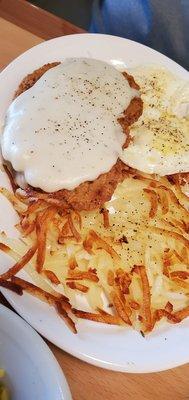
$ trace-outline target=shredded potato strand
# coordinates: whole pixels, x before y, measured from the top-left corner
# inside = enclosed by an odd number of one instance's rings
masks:
[[[10,290],[14,292],[19,295],[22,295],[23,294],[23,290],[21,286],[19,284],[5,280],[5,279],[0,278],[0,286]]]
[[[145,267],[144,265],[139,265],[141,266],[135,266],[133,271],[140,275],[142,287],[143,295],[143,302],[142,306],[143,310],[143,317],[145,324],[146,331],[151,331],[152,327],[152,323],[151,306],[151,296],[149,283]]]
[[[149,213],[149,217],[152,218],[154,218],[157,212],[158,208],[158,199],[157,195],[155,191],[150,189],[144,189],[144,192],[148,195],[150,200],[151,206]]]
[[[45,212],[40,215],[38,215],[36,223],[37,243],[37,253],[36,268],[39,273],[41,272],[45,261],[46,245],[46,238],[48,226],[51,220],[55,214],[56,210],[54,207],[49,207],[48,209],[44,211]]]
[[[12,267],[6,272],[0,275],[0,280],[1,278],[7,280],[9,279],[20,271],[31,259],[34,255],[37,249],[37,244],[34,244],[20,260]]]
[[[118,317],[106,314],[101,314],[103,313],[96,314],[79,310],[75,309],[72,310],[74,314],[75,315],[79,318],[87,319],[92,321],[99,322],[107,324],[121,325],[121,321]]]

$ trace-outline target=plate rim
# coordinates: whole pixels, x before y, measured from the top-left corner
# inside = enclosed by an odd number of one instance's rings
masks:
[[[183,73],[189,73],[187,70],[175,61],[164,54],[148,46],[136,41],[118,36],[106,34],[98,33],[81,33],[75,34],[73,33],[68,35],[60,36],[48,40],[44,40],[40,43],[31,47],[12,60],[7,66],[1,70],[0,71],[0,76],[6,72],[14,65],[15,61],[17,61],[21,59],[27,54],[28,54],[33,51],[33,49],[44,47],[48,46],[49,43],[60,41],[63,39],[68,40],[73,37],[78,39],[84,37],[89,39],[89,37],[102,37],[108,39],[106,40],[111,40],[111,39],[119,41],[126,41],[132,45],[132,44],[136,44],[145,49],[150,49],[153,53],[157,55],[159,54],[164,57],[165,60],[174,64],[175,66],[180,68]]]

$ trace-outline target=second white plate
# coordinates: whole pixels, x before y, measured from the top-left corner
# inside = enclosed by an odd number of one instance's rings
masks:
[[[4,306],[0,305],[0,368],[5,368],[7,385],[10,390],[11,398],[15,400],[50,400],[54,399],[59,400],[71,400],[71,395],[65,378],[56,360],[46,344],[34,330],[24,321],[17,315]]]

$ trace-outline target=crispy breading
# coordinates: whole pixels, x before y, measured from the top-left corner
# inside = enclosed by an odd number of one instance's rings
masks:
[[[27,191],[28,195],[41,198],[52,198],[61,200],[65,203],[65,207],[72,208],[79,211],[84,210],[91,210],[99,208],[107,201],[111,199],[112,195],[116,188],[119,182],[122,182],[127,173],[128,167],[118,159],[115,165],[111,169],[110,171],[99,176],[96,180],[84,182],[74,189],[70,190],[63,189],[52,193],[46,193],[40,190],[28,186]],[[128,107],[124,112],[122,117],[117,120],[121,125],[123,130],[126,135],[126,139],[124,147],[128,146],[131,140],[129,133],[129,127],[139,118],[142,113],[143,107],[142,101],[140,97],[134,97],[131,101]],[[16,97],[34,85],[39,78],[49,69],[57,66],[60,62],[56,62],[47,64],[36,70],[31,74],[27,75],[20,84],[15,94]],[[124,72],[123,75],[128,81],[131,88],[139,89],[139,87],[132,76]]]
[[[89,181],[85,182],[81,184],[73,190],[60,190],[56,192],[48,193],[41,191],[36,191],[33,187],[27,187],[26,192],[30,197],[48,198],[59,199],[65,203],[65,208],[72,208],[79,211],[84,210],[91,210],[100,208],[105,202],[111,199],[112,195],[116,188],[118,183],[122,182],[127,173],[128,167],[123,163],[119,160],[112,168],[109,172],[101,175],[95,180],[91,182]]]
[[[21,94],[25,91],[32,87],[42,76],[42,75],[50,69],[60,64],[60,62],[52,62],[54,63],[49,63],[44,65],[26,76],[21,82],[19,85],[19,86],[14,95],[14,98],[18,97]]]

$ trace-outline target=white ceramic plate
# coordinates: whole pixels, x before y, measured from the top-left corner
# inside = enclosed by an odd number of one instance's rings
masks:
[[[59,400],[71,400],[71,395],[65,378],[56,360],[46,344],[41,338],[26,322],[13,312],[0,304],[0,368],[6,369],[6,381],[11,393],[11,400],[50,400],[54,399]]]
[[[77,335],[72,334],[67,328],[51,307],[26,294],[20,297],[6,290],[2,290],[6,297],[13,306],[37,331],[64,350],[87,362],[110,369],[131,372],[150,372],[164,370],[189,362],[189,320],[185,321],[179,325],[166,325],[144,338],[139,333],[127,328],[106,326],[86,321],[79,321]],[[45,63],[63,59],[67,57],[90,57],[106,61],[122,69],[132,67],[146,63],[163,65],[181,77],[188,78],[188,73],[182,67],[158,52],[132,41],[112,36],[92,34],[82,34],[80,35],[72,35],[54,39],[43,43],[31,49],[12,62],[0,75],[0,119],[2,118],[12,98],[14,92],[23,77]],[[8,234],[15,235],[16,231],[12,228],[17,218],[14,211],[5,199],[0,198],[0,209],[1,213],[0,228],[5,230]],[[1,253],[0,265],[7,266],[10,260]],[[7,184],[6,178],[2,172],[0,178],[0,185]]]

